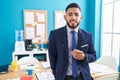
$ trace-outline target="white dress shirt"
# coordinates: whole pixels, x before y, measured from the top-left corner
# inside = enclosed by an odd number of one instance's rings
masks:
[[[68,69],[66,75],[72,75],[72,53],[71,53],[72,52],[72,34],[71,34],[71,31],[73,31],[72,29],[67,26],[67,36],[68,36],[68,53],[69,53],[69,65],[68,65]],[[73,30],[76,32],[76,40],[77,40],[76,42],[78,41],[78,27],[76,29]],[[77,43],[76,44],[77,44]]]

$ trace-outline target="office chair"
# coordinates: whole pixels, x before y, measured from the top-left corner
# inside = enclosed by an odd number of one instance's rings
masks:
[[[18,64],[30,64],[39,63],[39,61],[34,57],[26,56],[28,57],[23,57],[18,60]]]
[[[116,58],[115,58],[112,56],[101,56],[96,62],[100,64],[102,64],[107,66],[116,71],[117,71],[117,62]]]

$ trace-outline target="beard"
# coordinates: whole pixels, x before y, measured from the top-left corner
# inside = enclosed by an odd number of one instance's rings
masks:
[[[70,29],[75,29],[77,26],[78,28],[78,26],[80,22],[76,24],[78,25],[74,26],[71,25],[67,22],[68,27],[72,28]]]

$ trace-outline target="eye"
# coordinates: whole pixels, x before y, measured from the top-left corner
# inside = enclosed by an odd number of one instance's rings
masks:
[[[72,16],[72,13],[68,13],[68,16]]]
[[[76,14],[74,15],[78,17],[80,15],[78,13],[74,13]]]

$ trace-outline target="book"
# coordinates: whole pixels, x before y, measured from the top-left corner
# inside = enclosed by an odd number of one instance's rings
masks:
[[[54,75],[53,76],[52,72],[48,71],[46,72],[37,72],[36,75],[37,79],[40,80],[55,80]]]
[[[19,79],[22,80],[32,80],[33,77],[31,76],[23,76]]]

